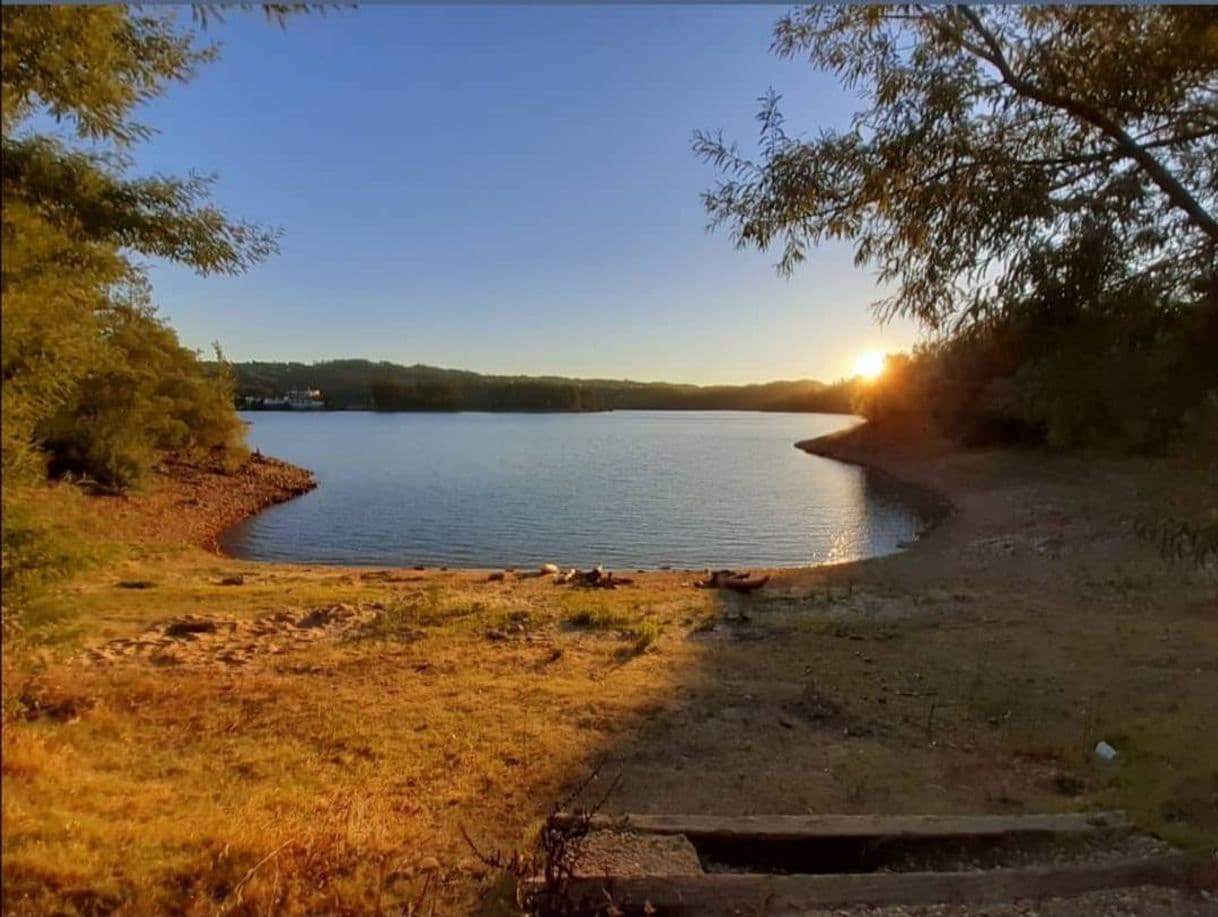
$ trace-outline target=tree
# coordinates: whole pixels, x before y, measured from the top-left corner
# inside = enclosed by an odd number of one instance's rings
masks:
[[[899,315],[917,320],[946,346],[915,361],[941,385],[921,388],[954,404],[953,421],[967,437],[983,422],[990,429],[1018,429],[1064,445],[1112,435],[1149,442],[1162,438],[1218,381],[1210,349],[1218,341],[1218,11],[1201,7],[815,7],[791,13],[776,24],[773,49],[836,74],[862,100],[849,128],[805,139],[788,133],[775,94],[762,99],[760,157],[750,160],[716,134],[696,133],[693,149],[720,169],[723,178],[703,196],[714,226],[729,226],[737,246],[781,247],[780,272],[791,274],[812,246],[830,238],[853,242],[856,266],[871,266],[896,292],[872,305],[881,322]]]
[[[132,119],[133,110],[174,83],[189,79],[197,65],[215,59],[215,48],[197,45],[194,34],[177,26],[175,12],[144,13],[117,7],[5,7],[2,12],[3,232],[5,255],[0,285],[4,299],[4,471],[30,475],[61,439],[51,431],[83,424],[82,400],[96,399],[100,380],[134,359],[126,347],[134,337],[115,331],[143,324],[142,339],[158,341],[164,355],[176,355],[180,347],[150,309],[143,269],[132,261],[132,255],[152,256],[185,264],[203,273],[240,272],[276,251],[276,232],[231,219],[207,201],[210,177],[128,178],[129,147],[150,135],[150,129]],[[61,140],[32,133],[25,126],[38,111],[62,121],[88,147],[71,150]],[[158,435],[132,417],[125,432],[134,453],[155,451]],[[203,438],[215,426],[206,423],[189,446],[211,447]],[[119,477],[132,481],[136,469],[126,466]],[[107,475],[106,467],[92,463],[89,471]],[[227,429],[220,440],[232,441]]]
[[[1218,225],[1218,11],[1201,7],[899,7],[813,7],[785,16],[776,26],[773,49],[783,57],[803,57],[838,76],[865,103],[846,131],[824,131],[809,141],[788,135],[775,95],[762,102],[760,162],[743,157],[718,134],[697,133],[693,147],[727,176],[703,198],[715,225],[729,225],[738,246],[782,244],[781,270],[788,273],[823,239],[854,241],[856,264],[877,266],[881,281],[897,284],[897,294],[876,304],[878,317],[910,316],[935,329],[977,321],[1036,285],[1043,258],[1104,229],[1112,245],[1128,254],[1128,268],[1105,279],[1109,288],[1151,283],[1163,294],[1195,295],[1199,276],[1213,285]]]
[[[0,169],[3,323],[0,357],[4,422],[2,444],[5,604],[13,610],[16,590],[50,579],[70,565],[71,546],[41,525],[23,503],[24,491],[50,471],[80,473],[119,487],[131,484],[164,454],[240,453],[241,428],[232,404],[232,379],[208,370],[155,314],[140,256],[166,259],[205,273],[239,273],[276,251],[277,231],[231,219],[208,201],[209,176],[131,178],[129,150],[152,132],[132,117],[139,105],[192,76],[197,66],[215,60],[216,50],[179,23],[177,10],[148,12],[131,6],[4,6],[0,11],[0,120],[3,160]],[[36,114],[62,122],[70,139],[38,134],[32,127]],[[276,6],[268,14],[281,17],[291,8]]]

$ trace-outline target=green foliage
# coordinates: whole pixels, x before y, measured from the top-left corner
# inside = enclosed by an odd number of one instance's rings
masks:
[[[1119,237],[1119,252],[1140,269],[1109,278],[1113,288],[1154,278],[1167,290],[1188,289],[1199,267],[1212,272],[1218,228],[1212,215],[1218,198],[1218,105],[1211,90],[1218,71],[1218,13],[1206,8],[1036,7],[1001,8],[813,7],[787,15],[776,27],[774,47],[784,57],[805,57],[856,90],[864,105],[846,131],[827,131],[808,141],[787,134],[776,96],[762,105],[760,163],[744,158],[714,134],[696,134],[695,149],[727,175],[704,199],[715,223],[729,225],[740,246],[782,244],[781,268],[788,272],[804,258],[808,247],[828,238],[853,241],[857,263],[877,266],[881,281],[897,284],[897,294],[875,305],[880,316],[906,315],[934,327],[984,319],[1007,300],[1046,281],[1045,255],[1073,247],[1098,224]]]
[[[638,608],[600,604],[577,608],[568,613],[565,620],[569,624],[576,627],[595,629],[632,629],[641,622],[641,614]]]
[[[381,376],[373,379],[368,387],[372,406],[377,411],[450,411],[458,409],[457,390],[453,385],[442,382],[402,382]]]
[[[22,120],[41,108],[54,117],[72,121],[81,137],[129,143],[148,137],[150,129],[129,119],[132,109],[162,94],[170,83],[189,80],[197,64],[215,59],[215,47],[196,48],[191,34],[176,31],[173,11],[147,12],[119,6],[40,6],[36,7],[6,7],[3,12],[3,61],[0,71],[2,80],[3,130],[7,138]]]
[[[101,549],[81,542],[73,528],[73,521],[79,518],[79,508],[74,505],[79,495],[66,490],[42,496],[47,499],[32,501],[27,490],[7,485],[0,490],[4,526],[0,549],[0,591],[3,595],[3,636],[6,642],[19,637],[29,602],[47,588],[92,565],[100,555]]]
[[[644,615],[644,609],[610,602],[601,602],[570,610],[565,617],[566,623],[574,627],[596,630],[612,630],[629,640],[629,644],[615,652],[615,656],[624,660],[640,654],[656,643],[662,632],[662,625],[657,621]]]
[[[851,240],[857,265],[870,265],[896,293],[873,306],[881,321],[900,315],[919,321],[937,337],[893,377],[864,396],[868,416],[935,414],[949,433],[967,441],[1019,439],[1068,446],[1108,443],[1144,449],[1181,428],[1183,416],[1218,386],[1212,360],[1197,345],[1212,342],[1218,306],[1218,14],[1210,7],[956,7],[814,7],[789,14],[776,27],[774,49],[785,57],[805,57],[856,90],[862,103],[849,128],[806,139],[788,134],[775,96],[763,100],[760,161],[744,157],[718,135],[697,134],[694,149],[720,169],[725,178],[703,197],[715,225],[728,225],[738,246],[781,246],[780,269],[789,273],[821,240]]]
[[[632,635],[635,639],[634,648],[636,652],[641,652],[656,643],[662,633],[662,626],[654,620],[645,620],[637,625],[632,631]]]
[[[924,366],[924,348],[915,351],[912,356],[900,353],[889,354],[886,358],[882,374],[860,389],[855,405],[856,410],[873,422],[889,428],[899,427],[907,429],[927,426],[926,406],[929,400],[926,390],[928,382]]]
[[[969,446],[1002,443],[1045,444],[1057,449],[1112,448],[1124,451],[1153,452],[1182,437],[1197,442],[1214,425],[1204,406],[1218,396],[1218,310],[1207,308],[1156,310],[1123,302],[1111,311],[1096,309],[1073,316],[1069,322],[1044,323],[1027,314],[976,327],[918,349],[910,356],[890,356],[885,372],[860,399],[859,411],[883,426],[915,426],[943,433]]]
[[[86,244],[112,246],[185,264],[204,274],[215,273],[238,274],[276,251],[275,233],[250,224],[230,221],[215,207],[204,202],[213,179],[198,176],[182,179],[162,177],[127,179],[122,174],[128,159],[117,155],[68,151],[57,141],[40,136],[11,140],[5,137],[3,147],[6,204],[21,202],[63,232]]]
[[[131,118],[137,107],[192,76],[197,65],[213,60],[217,51],[177,24],[178,13],[119,6],[5,6],[0,14],[3,50],[0,60],[2,233],[4,252],[0,283],[4,304],[0,369],[3,379],[4,584],[7,602],[73,569],[79,547],[32,507],[32,490],[48,473],[83,475],[112,486],[129,487],[166,454],[209,456],[230,462],[242,456],[241,426],[235,412],[232,375],[210,369],[180,343],[151,307],[145,269],[135,258],[158,258],[186,265],[202,273],[239,273],[275,252],[276,232],[230,219],[207,200],[211,178],[131,177],[127,148],[149,136],[151,129]],[[72,141],[38,135],[29,128],[36,114],[63,122]]]
[[[148,136],[149,129],[130,118],[133,108],[193,75],[195,65],[214,59],[214,48],[196,46],[194,35],[175,26],[176,13],[145,13],[129,7],[8,7],[3,12],[3,274],[4,472],[19,481],[35,481],[43,468],[84,473],[111,484],[133,484],[160,454],[229,448],[240,444],[229,384],[209,373],[157,318],[149,304],[144,272],[131,255],[157,257],[191,266],[202,273],[242,271],[275,251],[275,233],[229,219],[206,200],[209,178],[129,178],[122,148]],[[21,132],[31,116],[41,111],[67,123],[90,149],[68,149],[61,140]]]
[[[208,370],[193,353],[179,345],[175,333],[144,308],[128,307],[112,311],[106,335],[113,359],[104,366],[95,368],[69,407],[48,418],[38,433],[52,459],[51,472],[83,475],[112,486],[125,487],[135,483],[158,457],[167,454],[198,460],[214,455],[227,462],[244,457],[242,425],[234,410],[231,378]]]

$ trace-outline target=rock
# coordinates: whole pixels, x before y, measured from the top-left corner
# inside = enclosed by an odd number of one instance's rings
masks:
[[[243,575],[234,575],[232,576],[227,576],[220,580],[219,585],[226,586],[239,586],[244,584],[244,579]]]
[[[546,563],[541,566],[540,571],[542,575],[550,574],[551,575],[560,573],[558,566],[552,563]]]
[[[170,623],[164,630],[164,635],[172,638],[187,637],[203,633],[214,633],[217,629],[216,621],[188,618]]]
[[[1115,748],[1105,741],[1100,740],[1095,747],[1094,752],[1097,757],[1106,762],[1114,761],[1118,756],[1118,752]]]
[[[329,608],[319,608],[313,610],[295,622],[295,627],[304,630],[320,628],[324,628],[333,620],[334,616],[333,609]]]
[[[501,571],[496,571],[489,574],[487,578],[487,582],[495,582],[504,581],[505,577],[505,573]]]

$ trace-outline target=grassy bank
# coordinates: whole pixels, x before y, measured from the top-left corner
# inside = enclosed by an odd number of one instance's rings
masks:
[[[1212,500],[1215,484],[1193,460],[1057,460],[1038,454],[962,454],[866,441],[859,432],[814,446],[944,493],[957,511],[904,555],[830,568],[780,572],[763,592],[747,597],[694,589],[685,573],[636,574],[634,584],[611,591],[552,585],[548,578],[469,571],[353,569],[246,563],[207,551],[209,502],[226,498],[222,479],[163,479],[145,504],[90,498],[74,510],[109,553],[52,598],[28,647],[6,655],[3,775],[5,909],[12,913],[387,913],[419,900],[457,914],[505,900],[500,880],[469,850],[461,828],[484,850],[521,848],[553,804],[597,771],[582,799],[611,811],[756,812],[1003,812],[1124,807],[1140,825],[1190,847],[1218,843],[1218,741],[1212,735],[1212,698],[1218,695],[1218,621],[1213,574],[1166,565],[1132,533],[1131,520],[1163,492]],[[1101,737],[1121,751],[1116,765],[1099,765],[1090,750]]]

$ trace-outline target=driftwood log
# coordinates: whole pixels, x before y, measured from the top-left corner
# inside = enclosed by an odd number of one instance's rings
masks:
[[[770,579],[769,575],[754,577],[747,572],[742,573],[730,570],[720,570],[712,572],[708,571],[707,578],[696,581],[694,585],[699,588],[720,588],[743,593],[750,593],[760,589],[766,585]]]
[[[574,569],[559,573],[554,576],[554,583],[558,585],[568,584],[591,588],[602,588],[611,589],[621,586],[634,584],[632,578],[615,576],[612,571],[606,571],[599,566],[589,571],[581,571]]]

